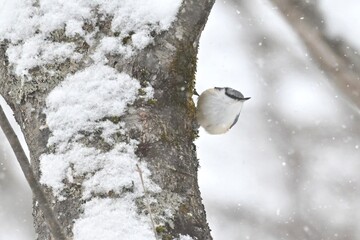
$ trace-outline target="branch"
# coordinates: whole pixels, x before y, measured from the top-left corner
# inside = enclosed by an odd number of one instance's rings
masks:
[[[43,213],[45,220],[49,227],[52,235],[55,240],[65,240],[67,239],[54,213],[47,200],[40,184],[35,177],[34,173],[24,152],[18,139],[7,118],[0,104],[0,125],[14,152],[23,172],[28,183],[35,197],[39,204],[39,206]]]
[[[313,58],[319,65],[322,70],[329,76],[329,80],[333,80],[333,84],[340,89],[343,94],[352,104],[357,112],[360,112],[360,93],[359,74],[349,67],[348,60],[336,53],[320,30],[320,29],[310,23],[310,21],[304,20],[305,13],[300,10],[294,3],[294,1],[285,0],[270,0],[280,11],[289,24],[299,36],[306,46]]]

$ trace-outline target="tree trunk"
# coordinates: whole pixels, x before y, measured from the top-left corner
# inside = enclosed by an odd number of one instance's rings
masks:
[[[75,175],[77,161],[71,162],[65,172],[61,187],[57,189],[43,179],[44,188],[57,216],[68,237],[76,239],[86,239],[80,227],[86,225],[85,231],[89,230],[88,223],[92,221],[96,223],[106,221],[113,212],[125,215],[130,213],[122,211],[115,205],[114,209],[94,214],[88,212],[86,207],[90,204],[98,205],[115,202],[121,199],[131,199],[135,207],[135,219],[144,217],[146,228],[152,231],[150,217],[155,221],[155,232],[159,239],[176,239],[187,235],[195,239],[212,239],[201,200],[197,179],[198,162],[193,141],[197,135],[195,116],[195,108],[192,97],[199,39],[214,1],[210,0],[193,1],[185,0],[180,7],[177,17],[168,30],[153,34],[153,43],[126,58],[121,54],[106,54],[107,63],[103,66],[115,69],[117,73],[126,73],[140,83],[136,100],[126,107],[126,113],[122,115],[104,115],[101,119],[97,119],[91,129],[78,129],[75,135],[69,137],[67,146],[55,141],[49,144],[49,139],[55,135],[48,121],[49,94],[56,90],[61,94],[61,84],[67,77],[75,75],[89,66],[89,59],[97,42],[90,44],[81,37],[70,37],[66,35],[64,27],[51,32],[47,38],[56,43],[75,43],[77,52],[83,55],[80,61],[74,61],[69,58],[63,61],[44,64],[28,69],[26,79],[15,73],[7,52],[12,43],[4,39],[0,49],[0,93],[11,107],[20,126],[21,126],[31,153],[31,163],[37,177],[52,175],[51,171],[46,174],[40,164],[50,156],[59,161],[66,158],[77,159],[81,153],[74,146],[80,146],[96,152],[94,159],[100,165],[88,171],[83,169]],[[104,188],[100,191],[92,191],[85,193],[85,182],[103,170],[109,161],[116,161],[111,154],[119,143],[129,144],[135,141],[136,145],[135,157],[141,172],[133,165],[129,174],[132,184],[119,185],[116,189]],[[83,25],[83,30],[95,33],[97,41],[106,36],[116,36],[111,27],[112,16],[103,16],[94,8],[95,18]],[[134,236],[129,231],[136,232],[145,226],[137,225],[125,230],[122,224],[115,226],[120,230],[112,229],[114,225],[109,222],[110,229],[100,229],[107,224],[94,226],[98,231],[107,232],[107,237],[88,235],[89,239],[126,239],[126,236]],[[34,198],[34,214],[37,239],[51,239],[50,233]],[[106,121],[118,127],[118,131],[111,135],[112,143],[104,140],[103,125]],[[102,111],[102,102],[92,106],[92,111]],[[149,86],[153,87],[153,97],[144,96]],[[122,38],[123,45],[130,41],[133,33],[129,33],[129,37]],[[122,182],[123,175],[118,175],[112,182]],[[98,184],[106,184],[106,179],[100,178]],[[144,175],[145,179],[141,185],[140,175]],[[66,113],[61,115],[62,120],[68,117]],[[97,160],[105,156],[110,156],[102,161]],[[122,150],[124,155],[132,153]],[[85,80],[81,85],[87,87]],[[74,231],[74,223],[78,227]]]

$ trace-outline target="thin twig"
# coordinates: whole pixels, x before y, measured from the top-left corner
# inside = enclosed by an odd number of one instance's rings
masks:
[[[37,180],[28,160],[20,143],[5,114],[0,104],[0,125],[13,150],[28,183],[34,195],[45,218],[45,220],[49,228],[52,235],[55,240],[65,240],[67,239],[56,217],[54,212],[50,206],[48,199],[46,197],[40,184]]]
[[[155,223],[153,219],[153,217],[149,201],[149,199],[146,188],[145,187],[142,172],[138,164],[136,164],[137,170],[138,170],[142,185],[145,197],[145,199],[148,210],[152,225],[155,236],[156,239],[158,240],[159,238],[156,230]]]

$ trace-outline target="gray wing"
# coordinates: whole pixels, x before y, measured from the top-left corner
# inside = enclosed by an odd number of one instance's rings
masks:
[[[230,127],[230,129],[236,124],[239,118],[240,112],[236,117],[234,121]]]

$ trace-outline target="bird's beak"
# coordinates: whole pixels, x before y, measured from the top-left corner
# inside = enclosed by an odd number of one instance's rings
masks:
[[[198,92],[197,93],[196,89],[193,90],[193,95],[200,96]]]
[[[252,97],[247,97],[245,98],[240,99],[244,101],[251,99],[250,98]]]

